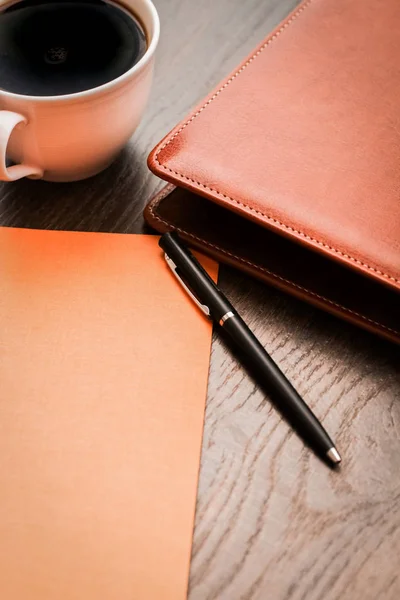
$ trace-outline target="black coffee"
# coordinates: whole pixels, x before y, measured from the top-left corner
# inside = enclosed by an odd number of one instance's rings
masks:
[[[100,0],[82,0],[78,1],[60,0],[53,1],[39,0],[26,0],[11,5],[0,13],[0,89],[24,95],[44,96],[76,93],[102,85],[120,76],[134,66],[143,56],[147,48],[146,36],[140,23],[126,10],[113,3]]]

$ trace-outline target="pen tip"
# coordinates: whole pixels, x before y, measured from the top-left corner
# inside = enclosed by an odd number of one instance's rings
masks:
[[[339,464],[341,461],[341,457],[339,453],[335,447],[331,447],[333,448],[329,449],[326,455],[329,460],[335,465]]]

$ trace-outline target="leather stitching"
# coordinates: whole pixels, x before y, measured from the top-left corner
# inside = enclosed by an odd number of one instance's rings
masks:
[[[271,222],[280,226],[293,233],[295,233],[305,239],[313,242],[324,248],[328,249],[336,254],[381,276],[396,283],[400,283],[400,279],[386,273],[346,253],[341,251],[330,245],[286,224],[281,221],[254,208],[234,198],[189,177],[168,167],[160,162],[159,155],[167,146],[171,144],[176,137],[180,135],[185,128],[189,125],[250,65],[262,52],[280,36],[283,31],[291,25],[315,0],[308,0],[286,21],[282,25],[215,93],[212,97],[191,116],[157,151],[154,158],[159,167],[175,175],[184,180],[189,181],[238,205],[245,208]]]
[[[162,197],[159,201],[155,200],[148,205],[148,209],[151,215],[154,219],[170,228],[171,227],[180,233],[184,234],[190,238],[195,240],[202,244],[214,249],[221,253],[249,266],[259,271],[261,271],[295,288],[321,300],[347,313],[355,316],[363,321],[370,323],[394,334],[400,337],[400,332],[380,323],[346,307],[295,283],[290,280],[278,275],[271,271],[265,268],[226,250],[199,237],[179,227],[173,225],[155,213],[154,209],[163,199]]]

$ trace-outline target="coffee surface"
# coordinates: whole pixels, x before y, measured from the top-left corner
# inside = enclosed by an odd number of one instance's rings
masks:
[[[147,47],[146,35],[139,21],[125,9],[113,3],[100,0],[71,1],[67,0],[49,1],[26,0],[12,5],[0,12],[0,89],[23,95],[46,96],[71,94],[97,87],[115,79],[133,67],[145,54]]]

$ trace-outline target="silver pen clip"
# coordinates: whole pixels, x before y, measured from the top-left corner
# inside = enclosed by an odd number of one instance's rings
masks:
[[[186,291],[191,298],[207,317],[210,317],[210,310],[207,305],[202,304],[185,283],[178,273],[176,264],[173,261],[166,253],[165,258],[167,264],[171,270],[174,275]]]

